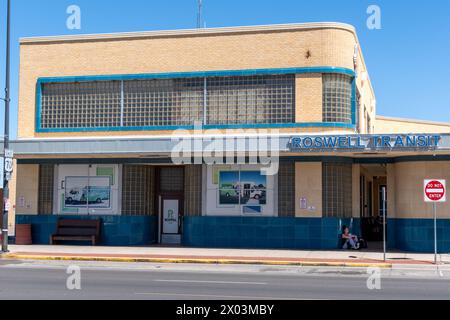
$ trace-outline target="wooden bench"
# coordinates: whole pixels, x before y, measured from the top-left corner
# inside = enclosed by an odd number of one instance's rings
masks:
[[[50,244],[52,245],[58,242],[63,241],[87,241],[92,242],[92,245],[95,246],[99,243],[100,238],[101,220],[66,220],[62,219],[58,221],[56,233],[50,236]]]

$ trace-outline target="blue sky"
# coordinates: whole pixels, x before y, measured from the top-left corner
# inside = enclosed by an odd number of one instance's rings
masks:
[[[405,0],[313,0],[204,0],[204,18],[207,27],[212,27],[322,21],[335,21],[349,23],[356,26],[378,101],[378,114],[384,115],[450,122],[450,0],[409,1]],[[113,1],[109,0],[41,0],[37,1],[23,0],[13,0],[12,100],[12,136],[15,137],[17,126],[17,101],[19,57],[18,40],[21,37],[85,33],[96,33],[191,28],[196,26],[196,0],[166,0],[162,1],[144,0]],[[82,30],[73,31],[66,29],[66,8],[72,4],[80,5],[82,12]],[[4,88],[4,40],[6,0],[0,1],[0,88]],[[382,30],[370,30],[366,27],[367,7],[372,4],[378,5],[382,11]],[[0,112],[1,120],[4,114]]]

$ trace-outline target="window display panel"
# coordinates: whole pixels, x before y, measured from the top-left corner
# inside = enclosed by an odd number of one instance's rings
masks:
[[[121,213],[120,208],[121,178],[119,165],[59,165],[56,170],[57,172],[57,184],[55,184],[54,208],[58,208],[57,213],[63,215],[118,215]]]
[[[275,176],[269,176],[263,175],[258,165],[249,165],[247,166],[216,166],[207,168],[208,173],[207,198],[207,215],[228,215],[232,216],[241,215],[272,216],[276,215],[274,204],[275,202]]]
[[[220,205],[240,205],[240,194],[239,175],[239,171],[220,171],[219,174],[219,201]]]
[[[66,177],[65,184],[66,182],[65,191],[65,208],[111,208],[111,177]]]
[[[242,187],[241,204],[246,205],[253,205],[251,206],[260,205],[267,205],[267,176],[263,176],[260,171],[242,171],[240,177],[240,183]]]

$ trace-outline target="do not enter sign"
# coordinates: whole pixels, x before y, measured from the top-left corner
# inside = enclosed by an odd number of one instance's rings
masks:
[[[436,180],[425,180],[424,185],[424,194],[425,202],[434,203],[438,202],[443,203],[441,202],[446,202],[446,181],[444,180],[440,180],[434,179]]]
[[[424,196],[425,202],[429,203],[433,203],[434,221],[434,238],[435,264],[438,264],[438,222],[437,207],[437,203],[441,203],[446,202],[446,180],[436,179],[432,179],[430,180],[424,180]]]

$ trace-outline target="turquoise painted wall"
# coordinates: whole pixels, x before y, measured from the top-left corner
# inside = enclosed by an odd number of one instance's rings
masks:
[[[360,219],[312,218],[275,218],[253,217],[184,217],[184,224],[183,245],[190,247],[220,248],[281,249],[314,250],[338,250],[342,225],[351,226],[351,233],[360,234]],[[102,245],[109,246],[147,246],[157,243],[157,217],[97,216],[55,216],[17,215],[15,224],[32,224],[33,244],[49,245],[49,238],[56,230],[56,225],[59,218],[74,219],[102,219]],[[389,248],[404,251],[430,253],[434,252],[434,236],[433,219],[389,219],[388,224],[388,234]],[[450,253],[450,219],[438,220],[438,248],[440,253],[445,254]]]
[[[403,251],[423,253],[434,253],[434,221],[431,219],[391,219],[388,223],[390,226],[389,237],[391,240],[389,244],[391,248],[399,249]],[[441,254],[450,254],[450,219],[440,219],[437,224],[438,226],[437,232],[438,238],[438,252]]]
[[[352,224],[351,219],[317,218],[291,218],[239,217],[185,217],[184,222],[183,242],[184,246],[215,248],[248,248],[271,249],[299,249],[336,250],[339,246],[342,225],[352,226],[352,232],[358,234],[360,229],[359,219],[355,219]]]
[[[66,216],[44,215],[16,215],[16,224],[32,224],[32,238],[34,244],[47,245],[49,244],[50,235],[55,233],[58,219],[82,219],[91,220],[100,218],[102,221],[101,238],[102,238],[100,245],[109,246],[142,246],[155,244],[157,239],[157,221],[156,217],[138,216]]]

